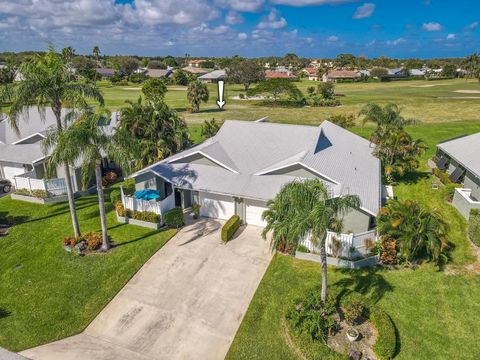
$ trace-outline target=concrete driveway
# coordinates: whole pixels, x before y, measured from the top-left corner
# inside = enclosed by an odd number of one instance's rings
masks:
[[[241,228],[237,237],[226,245],[221,242],[219,230],[223,222],[203,219],[184,228],[151,258],[87,328],[82,334],[24,351],[22,355],[35,359],[60,359],[64,360],[95,359],[123,360],[154,359],[224,359],[256,289],[271,259],[269,244],[260,237],[261,229],[249,226]]]

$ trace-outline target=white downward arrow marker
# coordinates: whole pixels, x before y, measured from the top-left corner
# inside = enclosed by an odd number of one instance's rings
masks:
[[[219,108],[219,109],[223,109],[224,104],[225,106],[225,101],[223,100],[224,96],[224,82],[223,80],[219,80],[217,84],[218,86],[218,98],[217,102],[216,102]]]

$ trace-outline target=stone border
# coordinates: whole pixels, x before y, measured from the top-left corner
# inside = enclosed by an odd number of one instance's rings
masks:
[[[375,255],[366,258],[360,259],[355,261],[336,258],[327,256],[327,264],[339,267],[353,269],[359,269],[365,267],[373,267],[378,264],[379,256]],[[305,253],[297,251],[295,257],[302,260],[307,260],[317,262],[321,262],[319,255],[310,253]]]
[[[39,204],[49,204],[63,202],[68,201],[68,197],[65,195],[47,198],[37,198],[32,196],[22,195],[12,193],[11,196],[12,199],[22,201]]]
[[[152,229],[157,230],[158,230],[163,226],[159,223],[153,223],[126,217],[119,216],[117,212],[116,213],[117,221],[121,223],[130,224]]]

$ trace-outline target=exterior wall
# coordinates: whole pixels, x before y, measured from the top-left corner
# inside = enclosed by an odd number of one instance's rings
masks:
[[[471,195],[472,198],[477,201],[480,201],[480,179],[473,174],[467,171],[467,173],[464,180],[464,188],[471,189],[472,192]]]
[[[161,178],[152,173],[145,173],[135,177],[135,189],[138,190],[151,189],[159,191],[162,200],[166,197],[165,181]]]
[[[75,169],[71,167],[70,168],[70,175],[72,176],[73,180],[72,186],[74,192],[78,191],[82,191],[82,179],[81,168],[77,168]],[[61,178],[66,179],[66,176],[63,165],[59,165],[56,169],[56,178]]]
[[[333,184],[332,182],[312,172],[300,165],[294,165],[272,172],[268,174],[275,175],[285,175],[294,177],[311,178],[313,179],[318,178],[331,184]]]
[[[245,200],[240,198],[235,198],[235,214],[239,216],[242,222],[245,222],[246,211],[245,210]]]
[[[37,179],[44,179],[46,176],[44,165],[43,163],[35,165],[34,164],[34,169],[36,176]]]
[[[194,154],[192,155],[184,158],[173,162],[174,163],[186,163],[203,165],[216,166],[218,167],[219,165],[204,156],[200,154]]]
[[[470,211],[473,209],[480,209],[480,202],[475,202],[472,200],[469,201],[459,192],[464,189],[456,189],[452,201],[452,205],[467,219],[468,219],[470,215]]]
[[[355,234],[363,232],[370,230],[370,221],[371,215],[367,214],[360,210],[353,209],[343,216],[343,233],[347,233],[351,232]]]

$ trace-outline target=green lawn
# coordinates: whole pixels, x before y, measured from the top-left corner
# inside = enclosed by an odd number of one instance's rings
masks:
[[[75,334],[83,330],[147,260],[175,234],[175,230],[155,231],[139,227],[117,223],[111,206],[108,202],[108,219],[109,233],[116,246],[109,254],[98,254],[81,257],[70,254],[63,249],[62,242],[63,237],[72,233],[68,205],[64,203],[46,206],[11,200],[9,196],[0,199],[0,214],[5,213],[16,218],[21,223],[10,229],[10,234],[0,240],[0,346],[16,351],[28,348]],[[96,196],[77,199],[78,212],[81,228],[84,232],[100,229],[97,200]]]
[[[255,120],[268,115],[271,121],[278,122],[310,124],[318,124],[332,114],[345,113],[357,113],[367,102],[375,102],[383,104],[390,102],[396,103],[404,108],[404,114],[409,117],[414,117],[426,122],[433,122],[470,121],[477,120],[480,109],[480,94],[454,92],[466,90],[480,91],[479,81],[474,80],[457,79],[453,80],[431,81],[420,80],[410,81],[399,81],[387,83],[348,83],[336,85],[336,92],[342,95],[342,106],[331,108],[310,107],[294,108],[273,107],[263,105],[257,101],[235,100],[231,98],[245,92],[240,85],[227,85],[225,90],[226,100],[225,111],[219,111],[216,105],[217,91],[215,84],[209,84],[210,98],[208,104],[202,104],[200,113],[190,114],[187,110],[186,87],[178,86],[170,86],[166,98],[167,103],[182,114],[190,122],[201,122],[206,119],[215,118],[219,120],[231,119],[248,120]],[[121,86],[109,86],[101,84],[107,107],[114,110],[123,106],[126,99],[137,99],[141,93],[140,89],[141,85]],[[305,93],[308,86],[316,86],[316,82],[306,80],[295,83]],[[462,97],[475,97],[475,99],[462,99]]]

